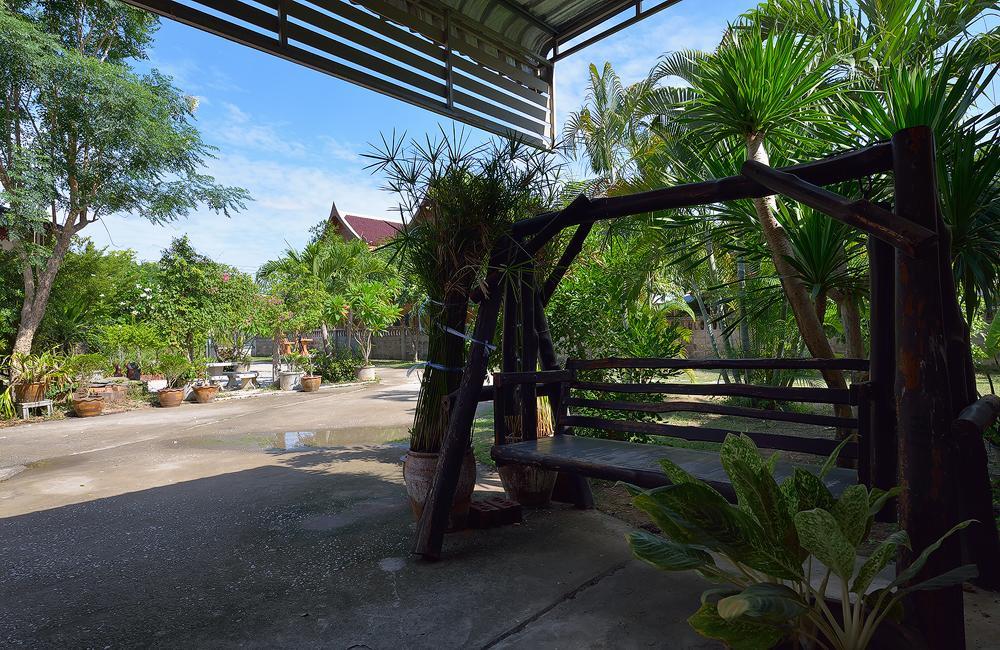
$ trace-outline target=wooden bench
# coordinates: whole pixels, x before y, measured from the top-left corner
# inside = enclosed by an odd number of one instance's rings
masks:
[[[819,463],[839,445],[827,431],[823,437],[805,437],[772,432],[671,424],[577,413],[580,408],[605,415],[609,412],[658,414],[688,412],[829,427],[856,432],[860,439],[845,446],[840,457],[857,461],[858,469],[836,467],[824,479],[835,496],[857,481],[870,482],[870,385],[858,382],[846,390],[798,386],[780,387],[731,383],[702,384],[655,381],[636,383],[591,381],[580,376],[588,371],[641,369],[654,372],[703,369],[736,371],[757,370],[791,371],[832,369],[861,372],[868,370],[867,360],[773,359],[715,360],[690,361],[679,359],[604,359],[596,360],[568,360],[565,370],[495,373],[493,391],[496,439],[490,455],[499,464],[521,464],[594,478],[623,481],[647,488],[670,484],[658,462],[665,457],[730,497],[734,496],[716,451],[574,435],[574,428],[585,427],[615,434],[641,434],[720,444],[730,432],[746,433],[762,448],[814,455]],[[715,401],[628,401],[629,393],[713,397],[744,397],[779,402],[851,406],[851,417],[728,404]],[[517,390],[523,403],[538,394],[550,396],[556,421],[554,436],[538,438],[531,423],[520,432],[509,431],[507,403]],[[799,466],[809,467],[811,463],[780,460],[774,472],[779,483]],[[603,398],[609,393],[619,394],[610,399]],[[590,394],[578,397],[578,391],[586,391]]]

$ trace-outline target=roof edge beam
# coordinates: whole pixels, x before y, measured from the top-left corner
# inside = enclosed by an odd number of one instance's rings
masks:
[[[554,63],[604,39],[611,36],[636,23],[678,3],[681,0],[664,0],[658,5],[644,9],[642,0],[630,0],[609,8],[601,8],[568,27],[565,32],[557,36],[555,47],[550,59]],[[560,44],[579,36],[598,24],[627,10],[631,5],[635,10],[635,15],[590,37],[583,41],[563,51],[558,50]]]

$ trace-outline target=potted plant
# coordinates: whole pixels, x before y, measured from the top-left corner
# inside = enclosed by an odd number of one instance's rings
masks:
[[[186,387],[192,368],[190,363],[184,354],[169,352],[160,356],[157,364],[159,373],[163,375],[166,382],[166,387],[158,391],[159,406],[167,408],[180,406],[185,396]]]
[[[278,371],[278,379],[280,391],[292,391],[299,387],[301,378],[305,374],[296,364],[295,360],[299,357],[298,353],[291,352],[282,356],[283,363],[286,365],[286,369]]]
[[[91,382],[95,377],[110,371],[110,365],[107,359],[101,354],[86,354],[72,357],[66,363],[66,374],[71,382],[70,387],[72,391],[72,407],[75,414],[79,417],[94,417],[102,414],[105,401],[101,396],[91,395],[89,388]]]
[[[292,366],[306,373],[300,377],[300,384],[302,392],[314,392],[318,391],[322,382],[322,376],[316,374],[316,363],[310,354],[294,353],[288,356],[290,362]]]
[[[403,222],[398,234],[388,245],[427,300],[428,365],[423,374],[403,474],[414,514],[420,514],[436,467],[442,439],[448,425],[449,413],[445,405],[446,396],[458,389],[467,346],[451,332],[466,332],[472,289],[481,285],[485,273],[490,270],[488,257],[496,242],[507,233],[515,220],[526,218],[543,209],[554,185],[555,169],[549,157],[518,141],[496,141],[476,147],[466,147],[462,133],[455,138],[441,137],[436,140],[406,141],[387,137],[385,145],[367,155],[375,169],[385,174],[387,186],[395,188]],[[454,525],[468,510],[475,481],[475,461],[470,448],[466,454],[451,512]]]
[[[191,365],[191,375],[195,377],[195,382],[192,386],[192,392],[197,403],[203,404],[212,402],[219,391],[219,387],[211,382],[209,376],[207,359],[201,358],[195,360]]]
[[[873,588],[874,578],[910,543],[905,530],[891,534],[865,559],[858,560],[858,550],[866,546],[877,512],[900,491],[898,487],[887,491],[859,484],[848,487],[839,497],[834,497],[821,479],[835,464],[843,442],[816,475],[800,467],[780,484],[775,481],[773,463],[763,457],[749,436],[729,434],[721,447],[720,459],[738,498],[733,506],[713,488],[666,459],[660,461],[672,485],[648,490],[627,486],[636,506],[649,514],[663,536],[638,530],[627,537],[634,555],[655,567],[669,571],[693,570],[720,585],[703,593],[700,607],[687,621],[698,633],[736,647],[821,647],[863,649],[868,647],[919,648],[922,642],[895,625],[903,598],[914,592],[959,584],[976,576],[976,565],[965,565],[920,583],[912,581],[944,539],[972,522],[961,522],[915,558],[913,564],[898,571],[888,586]],[[840,601],[831,601],[825,589],[834,575],[842,586]]]
[[[384,281],[370,281],[358,282],[350,286],[342,297],[335,297],[332,302],[332,315],[340,321],[347,323],[351,326],[353,338],[357,342],[362,358],[362,365],[357,372],[358,381],[372,381],[377,379],[376,371],[371,362],[372,340],[373,336],[384,332],[400,318],[401,310],[395,301],[399,291],[398,282],[388,279]]]
[[[8,366],[11,375],[14,401],[18,403],[28,403],[44,400],[50,384],[65,380],[64,364],[66,359],[54,349],[36,355],[15,352],[3,359],[2,364]]]

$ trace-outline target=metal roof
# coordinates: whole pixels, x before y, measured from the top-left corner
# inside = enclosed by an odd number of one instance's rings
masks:
[[[637,0],[124,0],[131,4],[498,134],[517,135],[538,146],[552,145],[556,134],[554,115],[554,69],[557,61],[680,0],[652,2]]]

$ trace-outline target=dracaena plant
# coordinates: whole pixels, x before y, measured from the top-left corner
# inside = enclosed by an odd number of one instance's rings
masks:
[[[895,557],[898,547],[910,548],[906,531],[897,531],[881,542],[865,561],[857,562],[859,549],[867,543],[876,513],[899,491],[852,485],[836,498],[822,481],[846,442],[842,443],[816,474],[799,467],[779,484],[773,477],[777,455],[765,460],[750,437],[730,434],[721,447],[720,458],[738,499],[735,505],[706,483],[695,478],[667,459],[660,462],[672,485],[648,490],[628,486],[635,505],[649,514],[664,536],[636,530],[627,538],[636,557],[667,571],[694,570],[710,580],[726,585],[705,591],[700,607],[687,621],[702,636],[718,639],[735,648],[769,648],[786,639],[802,647],[856,650],[866,648],[883,619],[900,616],[902,598],[914,591],[939,588],[959,583],[976,576],[975,565],[962,566],[917,584],[910,584],[945,538],[972,522],[962,522],[925,550],[886,587],[874,587],[873,580]],[[841,586],[838,603],[828,600],[826,594],[832,575]]]

